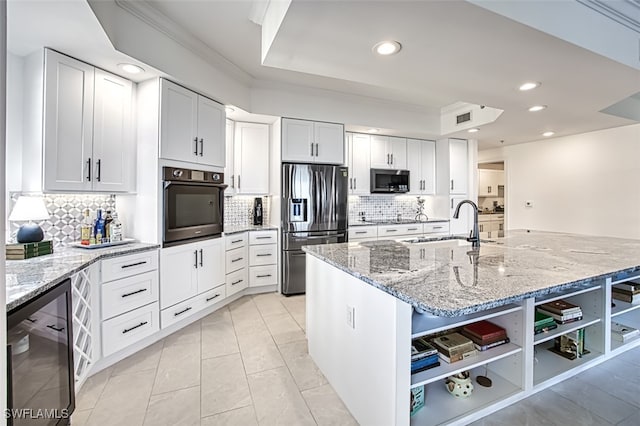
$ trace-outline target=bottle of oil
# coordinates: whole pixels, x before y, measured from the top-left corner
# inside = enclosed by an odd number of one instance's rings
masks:
[[[83,212],[83,221],[81,224],[81,245],[90,245],[91,232],[92,225],[90,217],[90,210],[86,208]]]

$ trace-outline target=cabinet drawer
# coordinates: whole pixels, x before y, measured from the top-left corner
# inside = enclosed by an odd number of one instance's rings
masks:
[[[199,311],[203,306],[203,299],[198,296],[193,297],[166,309],[164,309],[160,312],[161,322],[161,326],[163,329]]]
[[[418,224],[414,224],[404,225],[400,227],[400,233],[403,235],[421,235],[423,232],[423,224],[419,223]]]
[[[267,285],[272,285],[277,284],[277,265],[268,265],[264,266],[254,266],[250,267],[249,276],[249,286],[251,287]]]
[[[226,278],[226,295],[230,296],[238,292],[243,289],[248,287],[248,272],[246,268],[227,275]]]
[[[213,305],[225,299],[226,295],[226,283],[219,286],[197,296],[201,299],[201,304],[203,308]]]
[[[142,274],[107,283],[102,285],[101,290],[102,319],[108,319],[156,301],[158,301],[158,271],[151,271]]]
[[[381,239],[389,238],[393,238],[398,235],[402,235],[402,229],[398,226],[379,226],[377,231],[378,233],[378,238]]]
[[[348,229],[349,241],[368,238],[376,238],[378,234],[378,230],[376,226],[359,226],[353,227]]]
[[[127,277],[154,270],[158,268],[158,250],[154,250],[145,252],[111,258],[102,261],[101,268],[101,282],[106,282]]]
[[[241,232],[243,233],[234,234],[226,236],[225,242],[226,246],[226,250],[229,250],[237,248],[246,246],[247,244],[248,237],[246,232]]]
[[[277,231],[273,230],[267,231],[251,231],[249,234],[249,241],[250,245],[275,244],[277,243]]]
[[[273,264],[277,263],[277,244],[270,244],[272,245],[256,246],[249,246],[249,266],[256,266]]]
[[[425,234],[434,233],[449,233],[449,223],[447,222],[441,222],[437,223],[426,223],[422,226],[424,226],[424,232]]]
[[[226,252],[226,274],[246,267],[248,263],[247,255],[247,251],[246,247],[243,247],[231,250]]]
[[[114,353],[151,335],[159,330],[159,304],[156,302],[127,313],[102,322],[102,338],[103,356],[107,356]]]

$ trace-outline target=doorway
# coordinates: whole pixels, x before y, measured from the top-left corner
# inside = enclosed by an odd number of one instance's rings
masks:
[[[504,237],[506,213],[505,209],[506,203],[506,185],[505,166],[504,161],[478,163],[478,201],[479,217],[478,222],[480,238],[488,239]]]

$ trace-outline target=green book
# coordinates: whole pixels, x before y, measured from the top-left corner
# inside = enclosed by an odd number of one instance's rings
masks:
[[[15,243],[6,245],[6,251],[9,252],[22,251],[26,251],[30,250],[32,251],[46,249],[52,249],[53,245],[51,240],[46,240],[46,241],[27,243]]]
[[[19,260],[37,257],[39,256],[46,255],[53,253],[53,249],[48,251],[31,252],[21,253],[7,253],[6,255],[6,259],[9,260]]]

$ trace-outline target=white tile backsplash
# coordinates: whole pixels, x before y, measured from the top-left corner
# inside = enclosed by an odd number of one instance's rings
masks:
[[[224,203],[224,225],[249,225],[253,223],[253,211],[254,199],[257,197],[243,196],[234,196],[230,197],[225,197]],[[263,224],[269,224],[270,200],[270,196],[263,196]]]
[[[400,214],[402,219],[415,219],[418,209],[417,196],[410,196],[406,195],[398,196],[393,196],[383,195],[381,196],[349,196],[348,205],[350,223],[361,220],[359,213],[364,211],[365,220],[377,220],[396,219]],[[425,208],[424,210],[428,217],[434,216],[433,209],[433,200],[431,196],[421,196],[425,201]]]

